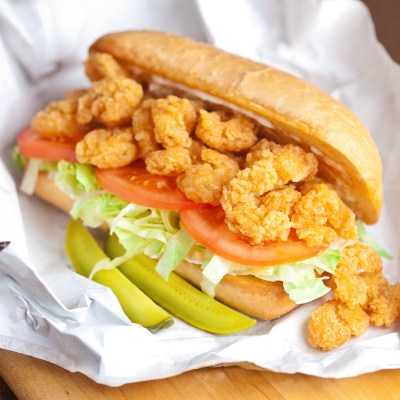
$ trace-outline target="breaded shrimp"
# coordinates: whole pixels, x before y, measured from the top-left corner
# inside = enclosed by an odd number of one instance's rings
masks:
[[[344,204],[335,191],[325,184],[316,184],[309,190],[295,206],[295,212],[292,219],[297,236],[301,239],[305,240],[308,246],[312,247],[314,246],[327,245],[339,236],[345,239],[357,239],[357,232],[354,213]]]
[[[84,62],[85,71],[87,76],[91,81],[95,81],[100,80],[104,78],[115,78],[119,76],[126,77],[130,77],[129,71],[123,67],[117,62],[113,56],[107,53],[95,52],[94,53],[90,53],[89,58]]]
[[[257,139],[257,123],[253,120],[244,116],[235,116],[229,119],[223,112],[208,112],[204,110],[200,110],[200,114],[195,133],[197,137],[203,141],[207,146],[223,153],[236,152],[240,152],[248,149],[256,143]]]
[[[367,286],[367,302],[364,306],[364,308],[370,315],[371,321],[374,325],[390,327],[400,317],[400,284],[392,285],[382,276],[381,272],[374,273],[368,272],[360,274],[360,278],[364,281]]]
[[[192,164],[191,158],[188,149],[180,147],[173,147],[163,150],[159,150],[148,153],[145,159],[146,168],[149,173],[153,174],[162,175],[177,176],[181,174],[187,170]]]
[[[92,88],[83,96],[78,99],[77,121],[82,124],[89,123],[94,120],[111,128],[126,124],[130,122],[134,111],[141,101],[143,94],[142,86],[133,80],[125,77],[118,77],[114,78],[107,78],[94,82]]]
[[[335,287],[333,291],[334,298],[346,304],[351,308],[357,305],[364,305],[367,301],[368,284],[358,275],[362,272],[380,272],[382,269],[382,262],[378,254],[369,246],[358,241],[354,244],[345,248],[342,252],[341,257],[334,274]]]
[[[160,149],[160,145],[156,142],[154,131],[154,127],[151,110],[152,105],[155,100],[153,99],[147,99],[133,112],[132,125],[135,139],[137,143],[139,150],[139,157],[144,159],[148,154],[155,151]]]
[[[138,155],[138,151],[136,146],[133,142],[133,133],[131,128],[115,128],[111,130],[101,129],[93,130],[84,136],[83,140],[77,143],[76,148],[76,155],[78,162],[82,163],[91,164],[103,169],[110,168],[118,168],[129,164],[136,159]]]
[[[331,350],[340,346],[353,336],[359,336],[365,333],[369,324],[369,317],[360,306],[350,309],[345,305],[335,300],[331,300],[320,306],[315,309],[311,316],[308,327],[308,340],[311,346],[324,350]]]
[[[90,130],[90,126],[86,124],[81,124],[76,121],[77,101],[72,99],[65,99],[67,100],[58,101],[50,103],[45,109],[37,113],[32,120],[31,124],[31,128],[42,136],[48,138],[55,138],[70,137],[84,134]]]
[[[290,219],[294,205],[300,200],[301,195],[292,188],[281,191],[279,201],[284,206],[277,210],[267,206],[269,200],[273,198],[278,201],[278,196],[267,193],[280,188],[290,182],[299,182],[310,177],[316,170],[315,166],[317,162],[314,156],[306,153],[299,147],[290,145],[278,146],[276,155],[269,150],[263,150],[263,158],[256,161],[249,167],[239,172],[223,190],[221,203],[226,215],[226,222],[231,230],[244,236],[253,244],[259,244],[265,241],[281,240],[286,241],[293,225]],[[264,201],[262,196],[266,196]]]
[[[259,141],[253,146],[251,147],[246,155],[245,166],[247,168],[252,166],[255,162],[263,159],[268,158],[268,154],[274,150],[279,148],[282,146],[264,138]]]
[[[204,149],[201,153],[201,158],[204,164],[194,165],[189,168],[185,173],[177,178],[178,187],[183,191],[188,198],[196,202],[218,205],[220,200],[222,189],[235,175],[239,171],[239,167],[236,161],[228,156],[211,149]]]
[[[378,326],[390,327],[399,318],[400,310],[400,284],[392,285],[382,276],[382,263],[378,254],[369,246],[360,242],[356,243],[343,249],[341,259],[336,268],[335,274],[331,277],[334,300],[325,304],[314,311],[309,324],[309,343],[315,347],[327,350],[340,346],[345,338],[331,327],[331,324],[337,325],[339,322],[350,328],[352,335],[358,336],[364,334],[370,322]]]
[[[158,99],[153,102],[151,107],[152,111],[152,116],[156,141],[166,147],[177,147],[177,146],[189,148],[191,144],[190,134],[195,127],[197,119],[196,110],[192,102],[187,99],[170,95],[166,98]]]
[[[312,347],[327,351],[339,347],[351,338],[352,332],[347,323],[338,316],[337,308],[338,302],[334,300],[325,303],[314,310],[310,318],[308,326],[308,333],[307,340]]]

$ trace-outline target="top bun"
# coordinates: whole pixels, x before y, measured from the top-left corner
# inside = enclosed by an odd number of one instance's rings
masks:
[[[380,156],[370,134],[360,121],[350,110],[316,87],[294,76],[259,63],[227,53],[211,46],[191,39],[154,31],[130,31],[109,34],[99,39],[91,46],[90,51],[109,53],[133,72],[149,80],[160,77],[163,82],[195,94],[200,97],[204,94],[208,95],[205,99],[216,103],[227,102],[233,105],[235,110],[249,114],[267,128],[263,130],[267,137],[279,143],[294,143],[315,154],[318,159],[320,175],[332,184],[341,197],[354,211],[358,217],[368,223],[374,223],[378,219],[382,203],[382,168]]]

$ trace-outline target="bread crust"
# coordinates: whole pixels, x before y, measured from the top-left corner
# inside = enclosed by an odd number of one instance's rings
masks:
[[[298,306],[292,301],[284,290],[281,282],[267,282],[252,276],[229,276],[228,274],[216,288],[216,298],[222,302],[254,317],[267,320],[274,319],[285,314]],[[73,203],[73,199],[57,188],[53,182],[47,176],[47,172],[41,172],[37,181],[34,194],[43,200],[55,207],[67,213],[72,209]],[[200,266],[192,264],[188,262],[184,262],[174,271],[180,276],[195,286],[199,287],[202,277]]]
[[[109,34],[99,39],[91,46],[90,51],[110,53],[125,66],[133,70],[138,69],[145,74],[158,76],[191,89],[205,93],[249,111],[273,124],[274,129],[267,129],[269,138],[280,143],[295,143],[314,153],[319,160],[321,175],[333,185],[342,198],[356,213],[358,217],[368,223],[374,223],[378,219],[382,203],[382,165],[378,151],[369,133],[360,121],[351,111],[328,95],[314,86],[289,74],[259,63],[224,52],[209,45],[175,35],[151,31],[131,31]]]

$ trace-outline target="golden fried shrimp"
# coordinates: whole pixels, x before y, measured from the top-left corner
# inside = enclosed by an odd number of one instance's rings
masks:
[[[248,149],[256,143],[257,139],[257,123],[253,120],[244,116],[237,116],[227,119],[224,113],[218,112],[208,112],[204,110],[200,110],[199,120],[195,132],[196,136],[204,142],[208,146],[223,153],[236,152],[240,152]]]
[[[400,317],[400,284],[392,285],[384,278],[380,272],[375,273],[365,272],[360,275],[367,286],[367,294],[368,298],[367,302],[364,306],[365,311],[370,314],[371,321],[374,325],[390,327]]]
[[[314,347],[325,351],[334,349],[342,345],[353,336],[360,336],[364,334],[369,325],[369,316],[359,305],[352,309],[348,308],[346,305],[335,300],[331,300],[320,306],[315,309],[310,318],[308,328],[308,342]]]
[[[111,128],[126,124],[130,122],[134,111],[141,101],[143,94],[142,86],[135,81],[131,79],[123,77],[118,77],[114,78],[107,78],[94,82],[92,88],[83,96],[78,99],[77,121],[82,124],[94,121],[101,123]]]
[[[84,134],[90,130],[89,126],[85,124],[81,124],[76,121],[77,103],[75,100],[67,99],[66,100],[58,101],[50,103],[45,109],[37,113],[32,120],[31,124],[31,128],[42,136],[48,138],[54,138],[71,137],[75,135],[79,135]]]
[[[162,144],[165,147],[182,147],[189,148],[191,144],[190,134],[195,127],[197,119],[196,110],[192,102],[187,99],[171,95],[166,98],[157,99],[152,104],[152,116],[154,127],[155,137],[158,143]]]
[[[334,300],[325,303],[314,310],[310,318],[308,326],[308,334],[307,338],[310,345],[313,347],[326,351],[339,347],[351,338],[352,332],[347,323],[338,316],[337,308],[338,302]]]
[[[338,302],[337,305],[337,314],[340,319],[346,322],[349,327],[351,331],[352,336],[360,336],[364,334],[368,328],[370,320],[368,314],[364,311],[360,305],[356,305],[354,308],[350,308],[345,304]]]
[[[245,166],[247,168],[252,166],[255,162],[263,159],[268,158],[269,153],[281,147],[282,146],[274,142],[268,140],[264,138],[259,141],[253,146],[251,147],[246,155]]]
[[[134,111],[132,119],[132,126],[134,134],[134,137],[137,143],[139,150],[139,157],[144,159],[148,154],[155,151],[160,149],[160,145],[156,142],[154,131],[154,126],[152,116],[151,109],[154,99],[146,99],[140,106],[139,108]]]
[[[333,278],[335,285],[333,292],[335,299],[347,304],[348,307],[353,308],[357,305],[364,305],[367,301],[368,285],[359,274],[362,272],[380,272],[382,269],[382,262],[378,254],[369,246],[358,241],[354,244],[345,248],[342,252],[341,258],[336,268]]]
[[[239,167],[236,161],[228,156],[211,149],[204,149],[201,153],[201,158],[204,164],[194,165],[189,168],[185,173],[177,178],[178,187],[183,191],[188,198],[196,202],[218,205],[220,200],[222,189],[235,175],[239,171]]]
[[[137,158],[138,152],[136,145],[133,142],[133,133],[131,128],[115,128],[111,130],[97,129],[92,131],[85,135],[83,139],[76,144],[76,159],[81,163],[92,164],[100,168],[118,168],[129,164]]]
[[[113,56],[107,53],[96,52],[90,54],[88,59],[84,63],[85,71],[88,78],[92,81],[96,81],[100,80],[104,78],[115,78],[119,76],[130,77],[129,71],[123,67],[117,62]]]
[[[294,205],[301,199],[301,195],[291,184],[281,189],[274,190],[269,192],[264,196],[260,198],[261,203],[265,208],[266,212],[270,212],[275,210],[283,213],[289,217],[293,214]]]
[[[295,212],[292,219],[297,236],[301,239],[305,240],[308,246],[312,247],[314,246],[327,245],[333,241],[339,236],[346,239],[357,239],[357,232],[354,213],[344,204],[335,191],[325,184],[317,184],[309,190],[295,206]]]
[[[221,203],[226,215],[226,222],[231,230],[244,236],[253,244],[259,244],[265,241],[281,240],[286,241],[293,225],[290,219],[295,203],[300,201],[301,194],[291,187],[283,190],[278,194],[267,194],[273,190],[280,189],[289,182],[300,182],[316,172],[315,166],[317,162],[314,156],[306,153],[301,149],[291,145],[279,146],[279,150],[276,155],[269,150],[263,150],[263,158],[256,161],[249,167],[239,172],[223,190]],[[280,202],[280,209],[273,209],[267,203],[273,199],[275,204]],[[278,200],[279,196],[283,197]]]
[[[177,176],[181,174],[187,170],[192,164],[191,158],[188,149],[180,147],[173,147],[163,150],[159,150],[148,153],[145,159],[146,168],[149,173],[153,174],[162,175]]]

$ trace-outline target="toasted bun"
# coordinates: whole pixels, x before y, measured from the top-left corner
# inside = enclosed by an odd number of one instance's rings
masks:
[[[351,111],[317,88],[291,75],[256,62],[226,53],[209,45],[169,34],[149,31],[131,31],[106,35],[95,42],[89,51],[109,53],[135,74],[140,74],[142,79],[147,80],[162,78],[163,82],[200,94],[205,94],[218,102],[228,102],[241,111],[250,113],[269,128],[265,130],[266,136],[279,143],[295,143],[314,153],[319,160],[320,174],[332,184],[345,202],[354,210],[358,217],[368,223],[374,223],[378,219],[382,202],[382,165],[377,149],[367,130],[360,121]]]
[[[217,287],[216,292],[216,298],[227,305],[235,308],[252,316],[267,320],[276,318],[285,314],[295,308],[297,304],[290,300],[283,288],[283,285],[279,282],[267,282],[252,276],[226,276]],[[73,200],[63,192],[58,189],[51,180],[47,179],[47,173],[41,171],[35,189],[35,195],[59,209],[67,213],[70,211],[73,205]],[[202,276],[200,266],[185,262],[175,270],[176,273],[189,282],[199,288]]]

